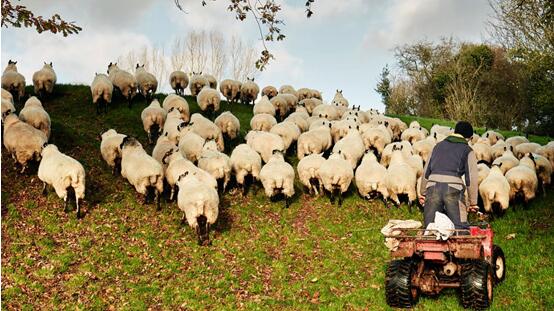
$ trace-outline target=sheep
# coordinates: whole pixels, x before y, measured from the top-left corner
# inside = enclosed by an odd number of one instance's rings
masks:
[[[353,106],[353,108],[348,110],[343,114],[342,119],[347,119],[350,117],[354,117],[360,125],[361,124],[368,123],[369,121],[369,117],[367,113],[363,111],[360,110],[360,106],[356,107],[357,106]]]
[[[302,106],[303,106],[307,109],[308,113],[313,114],[313,110],[318,106],[323,104],[321,100],[314,98],[311,98],[307,99],[303,99],[299,101],[299,105]]]
[[[178,188],[177,182],[180,175],[188,172],[194,175],[202,182],[216,190],[218,189],[217,181],[211,174],[197,167],[192,162],[185,158],[179,150],[175,149],[167,151],[162,160],[164,166],[166,166],[164,173],[167,183],[171,189],[169,200],[174,200],[176,192],[176,188]]]
[[[241,144],[234,148],[230,157],[230,164],[237,183],[239,186],[243,187],[243,195],[246,196],[250,185],[260,178],[259,176],[262,165],[262,160],[259,154],[247,144]]]
[[[198,93],[197,98],[197,102],[199,107],[202,112],[207,112],[213,120],[213,118],[215,113],[219,111],[221,98],[219,92],[215,89],[206,86]]]
[[[187,74],[185,72],[178,70],[179,71],[174,71],[171,73],[169,78],[171,87],[176,93],[178,95],[184,95],[184,91],[187,87],[189,83],[189,78]]]
[[[13,99],[13,95],[8,91],[2,88],[1,91],[1,97],[2,101],[9,101],[13,106],[14,101]]]
[[[296,92],[296,94],[299,100],[310,99],[312,98],[312,90],[308,88],[299,88]]]
[[[319,173],[319,169],[326,160],[321,154],[313,154],[306,156],[299,161],[297,165],[297,171],[299,178],[300,182],[307,188],[310,194],[319,195],[319,191],[323,191],[322,190],[323,185]]]
[[[301,133],[300,129],[298,127],[295,123],[288,121],[284,121],[273,125],[269,132],[279,135],[283,139],[284,145],[284,150],[288,150],[298,139]]]
[[[248,77],[246,82],[242,83],[240,90],[241,97],[241,101],[246,104],[249,104],[253,102],[257,97],[259,92],[259,88],[258,85],[254,82],[254,78],[249,79]]]
[[[28,163],[32,160],[40,161],[42,148],[43,146],[48,140],[46,136],[43,132],[20,120],[17,115],[11,114],[6,116],[4,123],[3,142],[5,147],[16,163],[19,163],[22,167],[20,173],[23,173],[27,167]]]
[[[512,145],[508,145],[504,140],[497,140],[497,142],[491,146],[492,156],[492,158],[493,160],[501,156],[505,151],[507,146],[511,146]]]
[[[530,157],[530,153],[521,158],[518,166],[512,168],[506,172],[505,176],[510,185],[510,201],[515,201],[517,194],[522,194],[525,205],[526,204],[535,197],[538,184],[538,178],[535,169],[535,162]]]
[[[322,100],[322,97],[321,92],[315,89],[311,89],[311,98],[315,98],[321,100]]]
[[[119,68],[116,63],[109,63],[107,72],[109,79],[112,83],[115,88],[119,89],[123,97],[128,100],[128,107],[131,108],[132,100],[136,94],[138,85],[136,78],[130,73]]]
[[[522,143],[515,146],[513,152],[516,157],[520,159],[528,153],[536,153],[539,148],[541,147],[541,145],[537,143]]]
[[[536,149],[536,154],[538,154],[548,159],[550,159],[549,160],[553,168],[554,166],[554,144],[547,144],[549,145],[542,146]]]
[[[381,156],[380,163],[386,167],[388,167],[390,163],[392,154],[395,148],[400,150],[402,151],[404,156],[406,157],[409,155],[413,154],[413,149],[411,145],[407,142],[405,141],[400,141],[402,142],[397,142],[389,144],[384,148],[382,153]]]
[[[300,161],[304,156],[315,153],[319,154],[327,150],[331,147],[332,143],[332,138],[330,130],[330,123],[329,126],[322,126],[317,128],[301,134],[298,139],[297,144],[297,156]]]
[[[217,191],[199,180],[197,177],[187,171],[179,177],[178,182],[179,189],[178,198],[178,207],[183,213],[182,222],[187,221],[189,226],[195,231],[198,237],[198,244],[202,246],[210,245],[209,232],[212,225],[216,222],[219,211],[219,197]]]
[[[167,113],[163,129],[163,136],[165,136],[174,144],[178,144],[180,137],[190,130],[186,125],[190,124],[184,121],[180,118],[180,113],[176,110],[169,109],[172,111]]]
[[[388,122],[389,126],[392,131],[393,135],[392,136],[393,140],[399,140],[403,131],[407,130],[407,126],[404,122],[397,118],[384,117],[384,120]]]
[[[279,96],[281,97],[286,101],[287,105],[288,111],[290,111],[294,110],[298,103],[298,99],[295,95],[291,94],[280,94],[276,96]]]
[[[474,144],[478,142],[481,137],[478,134],[474,133],[473,133],[468,142],[471,147]],[[437,134],[438,133],[435,133],[435,137]]]
[[[487,177],[479,184],[479,194],[483,201],[484,209],[488,214],[493,210],[495,206],[499,206],[498,212],[503,213],[509,207],[510,191],[510,185],[499,166],[493,165]]]
[[[233,103],[237,102],[240,98],[240,93],[241,85],[242,85],[240,81],[233,80],[229,79],[226,79],[220,82],[220,91],[222,95],[226,98],[229,103]]]
[[[390,144],[392,140],[390,133],[385,126],[382,124],[376,127],[366,127],[364,126],[360,127],[360,130],[364,144],[366,150],[374,150],[379,157],[383,152],[386,146]]]
[[[271,99],[270,101],[274,108],[275,112],[275,116],[280,120],[282,120],[287,114],[289,110],[289,107],[288,102],[286,98],[283,94],[279,94]]]
[[[137,82],[138,90],[146,100],[151,99],[156,91],[158,86],[158,81],[154,75],[146,71],[144,63],[141,67],[137,62],[135,74],[135,78]]]
[[[290,204],[290,200],[295,193],[294,188],[295,171],[291,165],[285,161],[282,151],[278,150],[273,150],[272,155],[265,165],[261,168],[259,176],[260,176],[260,180],[264,188],[266,196],[272,199],[277,195],[281,193],[285,195],[285,207],[288,208]]]
[[[340,152],[347,161],[349,161],[352,166],[352,170],[356,168],[360,159],[363,157],[365,150],[364,144],[362,138],[357,129],[353,128],[355,129],[350,130],[346,136],[338,141],[334,146],[332,150],[333,153],[337,153]]]
[[[8,64],[4,71],[2,75],[1,82],[1,87],[11,93],[17,100],[18,103],[25,94],[25,77],[18,72],[16,65],[18,61],[9,60]]]
[[[204,78],[208,81],[208,86],[212,89],[217,90],[217,80],[213,75],[207,74],[203,74]]]
[[[104,109],[104,113],[107,113],[107,108],[109,103],[111,103],[113,92],[113,85],[108,76],[104,74],[100,74],[96,73],[94,78],[91,84],[91,88],[92,102],[96,107],[96,111],[97,115],[101,113],[102,105]]]
[[[164,171],[161,161],[158,161],[146,153],[141,144],[135,138],[127,136],[123,140],[120,146],[122,155],[121,166],[121,175],[128,180],[130,184],[134,186],[136,191],[144,197],[144,203],[146,203],[149,188],[154,190],[154,198],[156,202],[158,211],[161,209],[160,198],[163,191]]]
[[[190,112],[188,102],[182,97],[175,94],[169,94],[163,101],[162,106],[164,110],[168,113],[173,109],[179,111],[180,117],[184,122],[188,122],[190,119]]]
[[[528,143],[529,141],[526,137],[520,136],[515,136],[507,138],[505,142],[513,147],[517,146],[519,144],[524,143]]]
[[[7,115],[15,113],[16,111],[13,101],[13,98],[11,94],[7,91],[3,89],[2,90],[1,108],[2,116],[2,123]]]
[[[548,159],[538,154],[530,154],[535,164],[535,167],[538,179],[542,188],[543,195],[546,196],[546,189],[551,183],[551,178],[553,171],[553,167]]]
[[[299,105],[297,106],[296,106],[295,110],[288,115],[287,118],[291,116],[292,115],[297,115],[301,117],[305,120],[307,120],[310,116],[305,107]]]
[[[247,144],[261,156],[263,162],[266,163],[268,162],[272,155],[274,150],[284,152],[284,144],[283,140],[279,135],[272,133],[260,131],[251,131],[246,135],[246,140]]]
[[[497,132],[491,130],[487,131],[481,136],[488,139],[490,143],[491,146],[495,144],[496,144],[496,142],[500,140],[504,140],[504,136],[501,134]]]
[[[253,110],[253,114],[255,115],[263,113],[268,114],[274,116],[276,115],[276,111],[274,105],[270,101],[268,97],[269,96],[264,95],[258,102],[254,104]]]
[[[296,96],[298,96],[298,94],[296,90],[290,85],[282,85],[279,89],[279,94],[292,94]]]
[[[214,122],[220,129],[223,135],[231,140],[233,140],[238,137],[240,130],[240,123],[239,119],[230,112],[229,111],[225,111],[216,118]]]
[[[322,127],[327,127],[332,128],[333,122],[330,121],[324,118],[319,118],[316,120],[312,121],[308,129],[308,130],[312,130],[324,126]]]
[[[509,170],[519,164],[519,160],[516,158],[508,147],[505,147],[506,151],[499,157],[495,159],[492,163],[492,165],[496,165],[499,166],[499,167],[503,174],[504,174]]]
[[[77,213],[77,219],[81,218],[81,213],[79,201],[84,199],[85,195],[85,190],[86,180],[85,171],[82,165],[76,160],[60,152],[54,144],[48,144],[42,150],[41,155],[42,159],[38,169],[38,177],[43,183],[43,194],[47,195],[47,185],[51,185],[54,189],[59,198],[64,200],[64,210],[67,211],[68,205],[68,193],[67,189],[70,187],[74,190]]]
[[[117,133],[114,129],[110,129],[105,132],[101,134],[101,140],[100,149],[102,157],[108,166],[112,168],[112,174],[115,175],[121,168],[121,150],[120,146],[126,136],[125,134]]]
[[[229,158],[225,153],[219,152],[216,142],[211,140],[206,142],[204,146],[200,157],[198,160],[198,167],[208,172],[216,179],[218,183],[218,187],[219,191],[224,192],[230,179],[231,175],[231,167],[230,163]]]
[[[431,136],[435,136],[435,133],[440,134],[444,136],[447,136],[453,133],[454,133],[454,131],[451,127],[438,125],[439,124],[433,124],[431,128],[430,133]]]
[[[154,99],[149,106],[146,107],[141,113],[141,117],[144,129],[148,135],[148,139],[150,144],[157,139],[157,138],[162,132],[164,125],[167,113],[160,105],[159,101],[156,99]]]
[[[347,99],[345,99],[342,93],[342,90],[338,90],[337,88],[336,93],[331,103],[331,105],[339,107],[343,107],[347,108],[349,105],[349,103]]]
[[[428,160],[436,143],[435,139],[433,137],[429,136],[428,137],[422,140],[418,141],[413,144],[413,152],[421,157],[424,163],[427,163]]]
[[[295,123],[302,133],[308,130],[309,126],[306,120],[302,114],[297,112],[295,112],[291,114],[283,121],[287,121]]]
[[[483,163],[479,163],[478,165],[477,163],[478,177],[478,185],[480,185],[483,180],[487,177],[490,172],[490,168],[485,164]],[[496,165],[494,162],[493,165]]]
[[[326,118],[326,119],[331,121],[340,119],[340,113],[336,106],[332,106],[327,104],[322,104],[315,107],[312,112],[312,116],[318,116],[322,118]]]
[[[274,97],[278,94],[278,90],[273,86],[269,85],[265,87],[264,87],[261,92],[262,96],[267,96],[268,99],[270,99]]]
[[[166,168],[163,162],[163,159],[167,152],[176,148],[178,146],[177,145],[174,141],[170,140],[168,136],[164,135],[158,138],[154,147],[152,151],[152,156],[156,161],[162,165],[164,170]]]
[[[25,122],[39,130],[41,130],[46,136],[48,140],[50,138],[51,126],[51,122],[50,118],[48,114],[44,109],[40,100],[36,97],[32,95],[25,103],[24,108],[20,112],[19,116],[20,120]]]
[[[330,201],[333,205],[336,196],[339,195],[338,203],[339,207],[342,206],[343,195],[348,189],[354,176],[354,172],[350,163],[339,150],[337,153],[332,153],[326,161],[322,163],[319,169],[319,173],[324,189],[330,193]]]
[[[368,150],[363,157],[361,162],[355,172],[355,182],[360,196],[368,200],[373,198],[377,195],[380,195],[384,198],[388,197],[388,193],[385,184],[385,177],[387,173],[387,169],[379,163],[375,155]]]
[[[52,62],[48,63],[44,62],[43,68],[33,74],[32,79],[34,87],[34,93],[40,96],[39,97],[44,99],[45,96],[52,94],[55,83],[56,85],[57,78],[56,74],[53,68]]]
[[[250,122],[250,126],[252,130],[257,131],[266,131],[266,132],[270,131],[273,126],[277,124],[277,122],[275,118],[269,114],[261,113],[263,114],[257,114],[253,116]]]
[[[219,151],[223,152],[225,146],[223,136],[220,128],[211,121],[200,114],[196,113],[191,116],[190,123],[186,126],[191,130],[206,140],[215,140],[218,146]]]
[[[489,140],[487,139],[480,139],[479,141],[472,146],[472,148],[475,154],[478,163],[485,163],[489,165],[491,164],[493,160],[492,149],[490,145],[489,144]]]
[[[403,145],[398,146],[392,143],[393,147],[390,161],[385,178],[385,183],[389,196],[397,206],[401,204],[398,195],[405,194],[408,196],[408,201],[410,208],[416,197],[416,193],[417,175],[412,166],[406,163],[403,149]]]
[[[181,153],[184,157],[194,163],[197,163],[202,151],[203,147],[205,143],[205,139],[190,130],[189,132],[180,137],[178,146]]]
[[[331,134],[335,143],[337,142],[344,137],[353,129],[359,129],[358,125],[354,122],[349,120],[340,120],[332,123],[331,130]]]
[[[401,140],[406,141],[407,141],[413,145],[415,142],[423,140],[426,136],[421,127],[417,128],[411,127],[402,132],[401,136]]]
[[[192,96],[196,97],[201,90],[206,86],[209,86],[209,82],[202,74],[202,72],[198,73],[193,72],[191,78],[190,76],[190,81],[189,88]]]

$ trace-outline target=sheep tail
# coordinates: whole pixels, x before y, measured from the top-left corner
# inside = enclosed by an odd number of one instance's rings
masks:
[[[489,190],[488,197],[490,201],[494,201],[495,197],[495,193],[496,195],[495,191],[491,190],[490,192]]]

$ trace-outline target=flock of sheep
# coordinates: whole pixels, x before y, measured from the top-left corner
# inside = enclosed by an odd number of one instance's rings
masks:
[[[170,94],[161,103],[153,97],[158,85],[155,77],[138,64],[134,75],[110,62],[107,75],[97,73],[91,85],[92,100],[98,112],[107,112],[115,87],[130,104],[138,90],[150,103],[140,114],[149,143],[155,144],[150,156],[137,139],[112,129],[102,133],[101,154],[115,176],[119,172],[147,202],[151,198],[159,208],[164,189],[170,189],[169,200],[177,199],[177,204],[189,226],[196,231],[200,244],[208,244],[210,227],[217,220],[220,196],[226,191],[232,176],[246,196],[250,185],[260,181],[269,199],[284,197],[287,208],[295,192],[294,181],[297,173],[301,182],[311,194],[329,194],[332,203],[338,198],[339,207],[353,180],[361,197],[368,199],[381,197],[387,206],[389,200],[398,206],[405,195],[410,206],[416,201],[424,167],[435,145],[453,132],[452,128],[435,125],[429,131],[414,121],[409,126],[399,119],[385,116],[372,109],[363,112],[359,107],[349,107],[349,102],[338,89],[330,103],[324,103],[320,92],[307,88],[294,89],[290,84],[278,88],[268,85],[261,90],[252,78],[244,82],[227,79],[219,82],[211,75],[193,73],[190,77],[182,71],[171,72],[170,83],[176,94]],[[77,214],[80,218],[79,200],[84,199],[85,171],[79,162],[61,153],[55,145],[48,145],[50,134],[50,119],[37,96],[29,98],[17,117],[14,105],[14,95],[18,100],[24,96],[25,78],[17,72],[16,63],[10,60],[2,78],[2,113],[4,146],[24,171],[30,161],[40,161],[38,175],[44,186],[51,185],[67,205],[69,187],[75,191]],[[541,183],[543,193],[550,183],[554,161],[554,142],[542,146],[519,136],[506,139],[498,132],[488,131],[481,136],[474,134],[470,141],[479,163],[479,192],[486,212],[491,212],[495,205],[501,212],[520,194],[526,203],[534,197]],[[253,115],[245,142],[230,150],[230,142],[239,140],[240,122],[230,111],[219,112],[222,96],[232,105],[253,105]],[[46,65],[32,77],[36,92],[42,98],[52,92],[56,77],[51,64]],[[190,114],[189,105],[183,95],[187,86],[196,98],[202,113]],[[299,161],[296,169],[284,159],[287,152],[296,154]]]

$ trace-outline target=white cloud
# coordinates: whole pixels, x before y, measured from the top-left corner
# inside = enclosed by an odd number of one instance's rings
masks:
[[[303,60],[301,58],[290,53],[284,45],[270,47],[272,53],[275,57],[264,71],[259,74],[259,82],[261,87],[268,85],[272,85],[278,88],[284,84],[301,85],[305,85],[304,76]]]

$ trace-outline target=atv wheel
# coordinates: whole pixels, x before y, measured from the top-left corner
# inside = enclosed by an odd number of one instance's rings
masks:
[[[405,259],[403,260],[397,260],[391,261],[387,269],[385,282],[386,298],[387,304],[392,307],[401,308],[407,308],[414,307],[417,302],[419,294],[418,288],[412,287],[411,283],[415,265],[414,261],[410,259]]]
[[[502,250],[499,246],[495,245],[493,245],[493,252],[492,261],[493,275],[495,283],[495,285],[500,283],[504,280],[506,271],[505,258],[504,254]]]
[[[493,297],[493,284],[494,282],[492,270],[487,262],[482,260],[475,260],[463,265],[461,273],[461,302],[464,308],[481,309],[486,309],[491,305]]]

